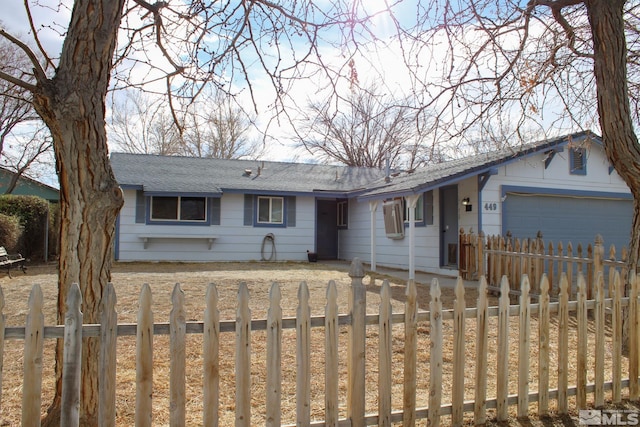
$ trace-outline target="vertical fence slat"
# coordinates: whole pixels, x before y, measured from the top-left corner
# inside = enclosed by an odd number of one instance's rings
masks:
[[[464,389],[465,367],[465,308],[466,310],[465,299],[464,284],[460,276],[455,285],[454,318],[453,380],[452,401],[452,426],[457,427],[462,425],[464,417]]]
[[[80,392],[81,376],[82,354],[82,332],[83,316],[81,311],[82,297],[78,283],[73,283],[69,289],[65,304],[64,344],[62,382],[61,411],[60,426],[65,427],[79,427],[80,409]]]
[[[352,262],[349,274],[351,280],[349,304],[349,312],[351,316],[351,323],[349,327],[348,356],[347,364],[348,368],[347,414],[352,427],[363,427],[365,423],[365,392],[366,330],[366,291],[362,282],[365,274],[361,261],[356,257]]]
[[[568,310],[569,292],[569,288],[568,277],[566,273],[561,271],[559,289],[558,335],[558,412],[561,414],[568,414],[568,366],[569,362],[568,335],[568,327],[569,314]]]
[[[42,364],[44,330],[43,297],[42,291],[39,285],[34,285],[29,296],[29,311],[27,315],[25,330],[25,341],[23,371],[23,379],[22,426],[39,426],[41,414]]]
[[[99,389],[99,425],[102,427],[115,427],[116,423],[116,402],[115,397],[116,393],[117,331],[117,327],[116,296],[114,287],[112,283],[108,283],[104,290],[100,305],[100,366]]]
[[[152,405],[153,383],[153,325],[152,296],[149,284],[144,284],[141,290],[137,321],[136,354],[136,404],[135,423],[136,427],[151,427],[152,423]]]
[[[267,315],[267,330],[266,395],[266,425],[272,427],[281,426],[281,405],[282,383],[282,324],[281,291],[280,286],[276,283],[272,283],[269,293],[270,304]]]
[[[486,423],[486,406],[487,384],[488,352],[489,352],[488,341],[488,309],[487,282],[485,276],[480,276],[477,304],[477,313],[476,322],[477,326],[476,339],[476,356],[475,379],[475,390],[474,417],[476,425],[482,425]]]
[[[594,401],[595,407],[602,407],[604,404],[604,381],[605,369],[604,365],[605,333],[605,307],[604,282],[603,271],[597,271],[595,292],[596,302],[594,315],[595,319],[595,390]]]
[[[311,373],[311,362],[310,358],[311,346],[311,336],[309,297],[309,290],[306,282],[302,282],[299,286],[298,293],[298,301],[296,325],[296,363],[297,367],[296,380],[296,404],[297,426],[308,426],[310,423],[310,395]]]
[[[549,310],[550,296],[549,298],[550,286],[547,275],[543,273],[540,285],[538,328],[539,349],[538,360],[538,389],[539,393],[538,414],[542,416],[548,415],[549,399],[549,365],[550,361],[549,350],[550,315]]]
[[[497,421],[506,421],[508,418],[508,390],[509,368],[509,312],[510,300],[509,293],[510,287],[507,277],[503,276],[500,287],[501,291],[499,302],[498,329],[497,360],[497,384],[496,388],[497,400]]]
[[[339,418],[339,405],[338,396],[339,386],[337,373],[339,364],[338,347],[339,338],[338,319],[337,289],[335,281],[331,280],[328,285],[326,293],[325,322],[325,425],[328,427],[337,427]]]
[[[438,280],[434,278],[431,283],[430,296],[431,296],[430,307],[430,338],[431,342],[430,361],[430,391],[429,396],[428,419],[430,427],[438,427],[440,424],[440,412],[442,397],[443,357],[443,334],[442,311],[441,291]]]
[[[6,324],[6,316],[4,313],[5,302],[3,289],[0,286],[0,331],[3,333],[0,333],[0,412],[2,409],[2,386],[3,382],[4,362],[4,342],[5,344],[4,332]]]
[[[417,373],[417,288],[414,280],[409,280],[407,285],[405,307],[405,322],[404,329],[405,333],[404,342],[404,360],[403,417],[403,424],[405,427],[414,426],[416,422],[416,395]]]
[[[249,308],[249,294],[246,282],[241,282],[239,286],[238,295],[238,303],[236,323],[236,362],[235,366],[236,386],[236,402],[235,427],[250,427],[251,423],[251,311]]]
[[[185,383],[186,375],[186,317],[184,305],[184,293],[179,284],[176,284],[172,293],[172,308],[170,312],[170,425],[176,427],[185,425],[186,417],[185,409],[186,401],[185,393],[186,389]]]
[[[613,350],[612,361],[612,397],[613,403],[619,403],[622,399],[621,388],[622,376],[621,372],[622,368],[623,324],[622,296],[623,290],[620,273],[615,269],[613,277],[613,281],[609,284],[613,299],[611,319],[612,325],[612,346]]]
[[[379,393],[378,402],[378,410],[379,426],[391,427],[391,407],[392,397],[391,393],[392,383],[392,325],[391,320],[392,310],[390,292],[390,286],[388,280],[384,280],[382,285],[381,294],[381,300],[379,308],[379,353],[378,386]]]
[[[584,276],[581,271],[578,271],[577,288],[577,312],[576,316],[577,326],[577,343],[576,384],[576,405],[578,409],[582,409],[586,408],[587,364],[588,336],[587,334],[588,328],[586,288],[586,284]]]
[[[519,315],[518,376],[518,407],[517,412],[519,417],[526,417],[528,414],[529,376],[530,342],[530,300],[529,296],[530,284],[529,279],[527,275],[523,275],[521,281],[521,289]]]
[[[635,273],[630,272],[630,298],[629,302],[628,325],[629,335],[628,333],[629,347],[629,376],[630,380],[629,391],[629,399],[636,401],[640,396],[640,388],[638,383],[640,356],[639,348],[640,340],[638,336],[639,330],[639,319],[638,298],[639,294],[638,289],[640,281]]]
[[[220,316],[218,306],[218,292],[215,284],[211,283],[207,286],[206,297],[206,305],[204,314],[203,343],[203,425],[213,427],[217,427],[219,422],[219,385],[220,381],[219,362]]]

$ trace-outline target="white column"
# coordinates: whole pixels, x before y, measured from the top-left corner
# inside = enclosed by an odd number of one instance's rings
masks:
[[[405,197],[409,212],[409,279],[414,281],[415,277],[415,209],[417,205],[417,202],[420,196],[418,195],[413,195]]]
[[[376,272],[376,214],[378,205],[378,201],[369,201],[370,217],[370,223],[371,221],[370,230],[370,234],[371,238],[370,259],[371,266],[370,267],[371,271]]]

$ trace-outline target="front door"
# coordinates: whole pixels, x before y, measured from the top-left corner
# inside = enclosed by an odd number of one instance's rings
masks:
[[[440,253],[440,263],[442,267],[451,268],[457,268],[458,264],[458,189],[456,185],[441,188],[439,196],[441,209],[440,228],[441,232]]]
[[[337,259],[338,255],[338,239],[337,216],[337,200],[317,200],[316,209],[316,250],[318,259],[331,260]]]

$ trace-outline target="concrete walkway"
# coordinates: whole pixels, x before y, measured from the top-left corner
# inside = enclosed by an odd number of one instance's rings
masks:
[[[437,278],[441,287],[447,287],[454,288],[457,281],[457,279],[454,275],[455,271],[452,270],[452,275],[448,276],[418,271],[415,272],[415,277],[416,283],[427,285],[431,284],[433,278]],[[400,269],[377,266],[376,273],[378,274],[395,278],[405,281],[409,281],[409,271]],[[333,267],[337,269],[349,271],[351,263],[347,261],[335,261],[319,261],[319,263]],[[476,288],[478,285],[476,281],[465,281],[465,287],[469,287]],[[370,265],[367,263],[362,263],[366,272],[370,272]]]

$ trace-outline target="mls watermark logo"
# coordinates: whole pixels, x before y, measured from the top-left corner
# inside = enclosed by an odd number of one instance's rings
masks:
[[[619,425],[628,426],[637,426],[640,422],[640,413],[636,411],[620,410],[603,410],[592,409],[588,410],[579,410],[579,425],[596,425],[600,426],[602,425],[621,426]]]

